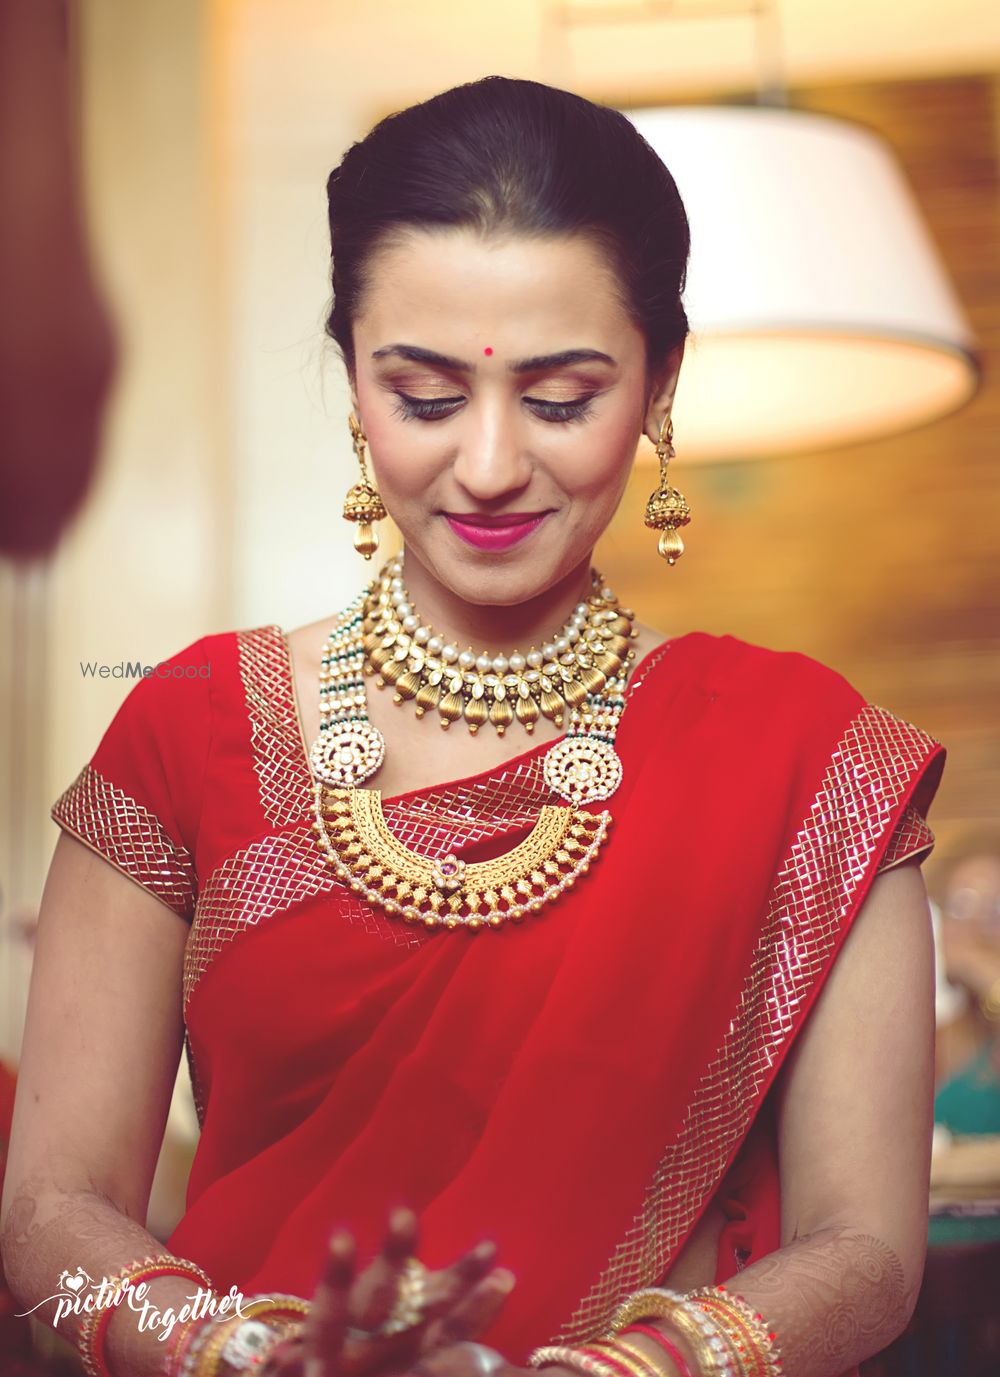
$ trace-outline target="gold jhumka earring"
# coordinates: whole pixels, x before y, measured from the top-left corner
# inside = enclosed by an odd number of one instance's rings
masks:
[[[660,468],[659,486],[648,500],[644,521],[645,526],[661,531],[657,551],[672,566],[684,551],[684,544],[677,529],[690,521],[690,509],[683,495],[667,482],[667,467],[670,458],[674,457],[672,417],[667,412],[661,425],[656,450]]]
[[[361,478],[349,490],[345,499],[343,511],[344,520],[357,524],[354,540],[355,549],[369,561],[379,544],[379,537],[373,523],[386,518],[387,512],[380,495],[368,476],[365,460],[365,448],[367,441],[360,424],[352,412],[348,417],[355,453],[359,463]]]

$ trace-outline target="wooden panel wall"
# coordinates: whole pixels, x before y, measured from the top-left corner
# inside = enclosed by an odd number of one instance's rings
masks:
[[[939,842],[946,846],[968,820],[1000,819],[1000,242],[999,79],[985,76],[828,87],[793,92],[792,104],[864,122],[889,138],[909,176],[981,343],[984,377],[980,392],[966,408],[945,420],[896,438],[809,456],[700,466],[684,464],[684,434],[676,434],[671,476],[693,507],[683,559],[671,569],[655,556],[655,535],[642,529],[643,503],[653,483],[654,471],[638,469],[600,554],[607,576],[644,619],[672,633],[699,628],[778,648],[801,650],[839,669],[872,701],[917,724],[948,745],[949,758],[932,817]]]

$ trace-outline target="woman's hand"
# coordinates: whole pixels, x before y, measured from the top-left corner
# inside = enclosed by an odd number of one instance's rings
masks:
[[[493,1267],[496,1245],[484,1240],[447,1268],[426,1273],[421,1324],[392,1335],[362,1336],[355,1331],[379,1329],[390,1316],[406,1260],[416,1253],[418,1229],[416,1214],[402,1207],[392,1212],[380,1254],[357,1276],[355,1239],[347,1229],[338,1230],[331,1239],[327,1261],[300,1334],[276,1346],[262,1370],[261,1377],[366,1377],[368,1373],[401,1377],[423,1356],[445,1346],[453,1346],[484,1331],[497,1316],[515,1281],[511,1272]]]

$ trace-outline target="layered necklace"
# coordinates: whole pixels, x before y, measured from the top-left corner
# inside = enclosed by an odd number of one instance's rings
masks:
[[[309,756],[314,774],[314,832],[322,854],[339,879],[357,895],[392,916],[428,927],[497,928],[539,912],[585,876],[606,838],[612,814],[589,811],[585,805],[610,798],[622,781],[622,765],[614,745],[632,660],[633,618],[595,572],[592,592],[553,639],[523,656],[482,656],[446,643],[420,621],[403,586],[401,560],[395,559],[338,620],[324,648],[320,678],[320,729]],[[385,737],[367,718],[365,671],[396,687],[395,702],[415,699],[418,714],[435,707],[444,727],[463,716],[473,734],[488,719],[500,734],[517,717],[530,732],[540,712],[569,731],[546,751],[542,770],[546,784],[565,804],[543,806],[531,833],[510,851],[487,861],[467,863],[454,854],[433,860],[401,842],[390,830],[382,810],[381,790],[361,787],[385,760]]]

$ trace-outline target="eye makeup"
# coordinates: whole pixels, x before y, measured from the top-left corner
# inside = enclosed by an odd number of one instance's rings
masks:
[[[432,399],[419,399],[394,389],[398,402],[392,413],[404,419],[437,420],[453,415],[465,400],[461,397],[451,397]],[[585,420],[591,413],[595,393],[570,402],[557,402],[536,398],[524,397],[524,401],[542,420],[562,423]]]

